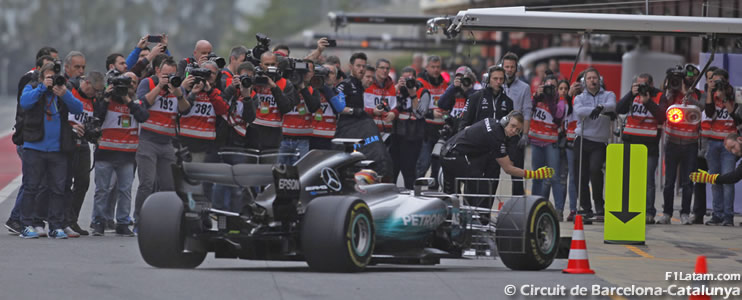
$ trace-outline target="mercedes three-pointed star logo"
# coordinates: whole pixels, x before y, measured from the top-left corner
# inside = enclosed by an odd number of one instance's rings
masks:
[[[323,168],[321,171],[321,177],[323,181],[331,190],[336,191],[336,192],[341,190],[342,188],[342,183],[336,171],[330,168]]]

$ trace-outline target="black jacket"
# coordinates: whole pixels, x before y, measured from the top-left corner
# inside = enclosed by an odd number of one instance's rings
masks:
[[[44,101],[37,101],[31,109],[23,111],[23,129],[22,134],[24,142],[35,142],[43,139],[45,132],[44,122],[47,97],[43,96]],[[57,101],[60,121],[60,148],[61,152],[69,152],[76,149],[76,144],[72,128],[68,121],[69,109],[63,101]],[[37,82],[33,81],[29,83],[35,89],[37,85]]]
[[[20,99],[25,86],[31,82],[36,78],[38,78],[38,71],[29,71],[20,78],[18,86],[17,101],[15,119],[14,132],[12,138],[13,143],[16,145],[22,146],[24,142],[23,139],[23,125],[24,121],[23,117],[24,115],[22,107],[20,105]]]
[[[461,115],[461,122],[460,120],[457,132],[462,130],[466,127],[471,125],[481,120],[494,117],[498,120],[506,116],[509,112],[513,110],[513,101],[501,90],[498,95],[494,95],[490,88],[486,88],[475,92],[468,98],[464,111]]]

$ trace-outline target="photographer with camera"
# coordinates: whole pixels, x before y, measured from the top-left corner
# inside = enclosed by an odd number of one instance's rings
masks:
[[[738,132],[736,126],[739,120],[735,120],[733,113],[737,105],[734,101],[734,89],[729,83],[729,76],[727,71],[720,68],[713,72],[711,79],[708,83],[709,91],[706,95],[705,106],[702,116],[701,129],[701,135],[707,139],[708,149],[706,155],[709,172],[713,174],[725,174],[733,171],[737,160],[734,154],[724,149],[724,139],[730,134]],[[733,226],[734,184],[729,184],[711,186],[712,196],[713,212],[711,220],[707,221],[707,225]]]
[[[134,178],[135,157],[139,141],[139,123],[146,122],[149,117],[149,113],[144,107],[141,100],[136,98],[137,76],[132,72],[127,72],[122,75],[108,79],[108,84],[104,98],[96,103],[94,115],[101,123],[101,135],[98,147],[95,153],[95,186],[94,204],[92,216],[93,228],[92,236],[103,236],[108,218],[108,211],[115,208],[116,214],[115,219],[116,223],[115,231],[118,236],[134,236],[133,232],[129,229],[131,205],[131,191]],[[112,187],[111,182],[112,177],[116,177],[116,183]],[[117,199],[114,203],[109,203],[110,198]],[[109,197],[115,191],[116,197]]]
[[[601,76],[597,70],[591,67],[584,71],[584,91],[575,97],[573,109],[578,122],[575,131],[577,135],[574,146],[576,169],[580,196],[580,202],[583,212],[578,212],[590,219],[594,216],[590,199],[590,191],[595,205],[595,214],[598,220],[604,219],[604,201],[603,196],[604,180],[603,165],[606,160],[606,147],[611,134],[611,118],[604,117],[606,112],[615,112],[616,98],[613,92],[605,90],[601,85]],[[588,181],[592,184],[592,189],[588,185]]]
[[[428,106],[428,111],[425,117],[425,133],[421,150],[417,163],[417,173],[418,177],[424,177],[430,167],[431,171],[431,177],[438,178],[438,174],[440,169],[440,161],[436,158],[432,157],[432,151],[435,145],[440,138],[439,133],[445,123],[444,119],[448,112],[438,109],[438,101],[445,91],[449,83],[441,75],[442,58],[434,55],[427,58],[425,69],[417,78],[422,87],[417,89],[417,97],[422,100],[422,93],[430,93],[431,100]],[[437,181],[432,188],[436,188],[439,184]]]
[[[388,144],[388,138],[392,128],[392,123],[398,113],[393,110],[397,107],[395,84],[389,76],[390,64],[388,60],[382,58],[376,61],[376,71],[373,83],[364,91],[364,109],[372,118],[376,124],[383,141]]]
[[[260,65],[256,72],[254,83],[258,108],[256,112],[256,118],[252,126],[247,127],[248,136],[254,137],[256,144],[254,145],[258,150],[277,149],[280,147],[282,132],[282,123],[283,115],[292,111],[298,101],[297,91],[292,83],[286,79],[282,77],[278,70],[278,60],[276,54],[269,52],[264,52],[260,57]]]
[[[532,146],[532,168],[548,167],[555,170],[556,174],[560,174],[560,151],[558,143],[559,137],[559,128],[564,118],[567,104],[566,99],[557,93],[557,77],[547,70],[541,84],[537,88],[533,98],[532,115],[528,136]],[[533,195],[540,195],[548,200],[550,196],[550,190],[553,189],[555,207],[559,221],[563,221],[563,214],[565,199],[564,186],[560,184],[558,175],[547,180],[534,180],[532,191]]]
[[[166,54],[170,57],[170,54],[166,47],[168,42],[168,37],[166,33],[161,35],[147,35],[142,37],[137,43],[135,47],[125,59],[125,63],[129,71],[134,71],[134,66],[139,62],[149,56],[152,50],[156,48],[161,45],[164,46],[161,52]],[[149,43],[156,43],[159,44],[151,49],[148,46]],[[124,70],[122,73],[126,72]],[[136,75],[140,77],[142,76]],[[136,72],[133,73],[137,74]]]
[[[73,136],[72,127],[68,122],[69,113],[78,114],[83,112],[83,105],[81,101],[74,97],[63,82],[55,82],[55,72],[53,63],[47,63],[40,67],[38,81],[31,82],[25,86],[21,98],[21,106],[24,110],[23,151],[23,171],[24,191],[21,203],[21,221],[24,229],[20,237],[27,238],[38,238],[43,231],[39,232],[33,227],[34,209],[36,205],[36,196],[42,185],[47,185],[49,189],[48,213],[49,231],[49,236],[53,238],[67,238],[64,229],[65,184],[67,176],[68,163],[66,154],[75,150],[75,142]]]
[[[392,172],[391,159],[388,151],[385,146],[381,141],[377,127],[373,121],[364,110],[364,92],[372,83],[374,79],[376,70],[373,66],[366,64],[367,58],[365,53],[359,52],[351,55],[350,59],[351,71],[351,76],[339,83],[336,88],[338,100],[345,105],[340,105],[342,108],[337,125],[335,136],[337,138],[359,138],[364,140],[364,144],[359,149],[367,158],[375,161],[377,167],[375,170],[382,178],[383,182],[391,182],[393,176]]]
[[[234,78],[235,74],[239,74],[237,70],[241,64],[245,61],[248,50],[245,46],[240,45],[232,48],[230,52],[229,62],[221,71],[221,81],[218,87],[223,93],[222,94],[225,100],[231,98],[231,95],[225,95],[224,92],[226,92],[226,88],[232,85]]]
[[[332,149],[332,145],[331,141],[335,134],[339,112],[343,110],[334,90],[336,82],[337,70],[334,65],[326,64],[321,66],[315,67],[315,76],[311,82],[311,86],[320,91],[320,108],[314,112],[312,120],[312,136],[310,139],[310,149],[321,149],[328,150]]]
[[[298,73],[301,79],[298,83],[297,87],[299,91],[299,100],[296,106],[290,111],[283,115],[282,126],[282,132],[283,136],[280,144],[279,153],[284,154],[293,154],[298,153],[299,156],[287,155],[279,156],[278,161],[279,163],[292,165],[302,157],[309,151],[310,145],[309,137],[313,134],[311,112],[316,112],[320,107],[320,96],[319,91],[313,88],[310,84],[315,74],[315,66],[313,61],[306,61],[307,65],[307,70]]]
[[[466,66],[461,66],[456,69],[453,82],[446,90],[439,100],[438,105],[439,109],[443,111],[450,111],[449,117],[457,120],[456,123],[466,107],[467,99],[475,92],[476,76],[470,68]],[[453,129],[458,129],[458,124],[455,124]]]
[[[636,144],[646,145],[648,152],[646,203],[646,224],[654,224],[655,208],[655,173],[659,160],[659,144],[661,133],[660,125],[666,121],[667,100],[660,89],[654,88],[652,76],[646,72],[634,77],[632,88],[616,105],[616,114],[627,114],[621,135],[625,145]],[[672,155],[668,154],[664,163],[668,166],[668,179],[670,174],[674,174],[680,159],[680,155]],[[667,208],[672,209],[672,201],[669,205],[665,204]],[[674,175],[671,182],[675,182]],[[672,164],[672,171],[669,170]]]
[[[137,99],[141,100],[150,115],[147,121],[139,124],[140,130],[139,143],[135,157],[139,184],[136,195],[134,218],[138,220],[140,209],[145,199],[154,192],[154,184],[157,179],[159,191],[172,191],[174,187],[171,166],[176,160],[173,142],[176,132],[176,118],[178,113],[187,111],[191,106],[184,96],[185,90],[181,85],[190,85],[193,81],[193,77],[183,80],[175,74],[177,66],[176,62],[171,58],[161,54],[153,60],[155,75],[141,80],[137,89]]]
[[[189,57],[181,59],[177,64],[177,68],[176,75],[181,78],[185,78],[190,68],[198,68],[204,62],[209,60],[209,56],[212,52],[213,47],[209,41],[205,40],[200,40],[196,42],[193,53],[193,57]]]
[[[399,118],[394,121],[391,137],[390,153],[393,165],[393,182],[397,182],[398,175],[401,171],[404,181],[405,188],[409,189],[413,189],[415,180],[417,176],[416,164],[419,157],[425,131],[425,124],[424,117],[428,110],[430,98],[430,93],[422,93],[423,101],[417,97],[417,89],[420,88],[419,84],[416,80],[416,73],[414,69],[410,67],[405,67],[402,71],[396,86],[397,95],[396,96],[396,109],[399,113]]]

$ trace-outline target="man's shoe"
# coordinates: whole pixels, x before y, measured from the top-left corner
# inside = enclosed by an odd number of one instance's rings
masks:
[[[20,235],[18,235],[22,238],[27,239],[39,238],[39,235],[32,226],[27,226],[27,228],[26,226]]]
[[[5,226],[11,234],[20,234],[23,232],[24,228],[20,222],[13,220],[8,220],[5,224]]]
[[[105,233],[105,224],[101,222],[97,222],[99,223],[94,223],[92,227],[92,236],[103,236]]]
[[[692,223],[688,214],[681,214],[680,218],[681,220],[681,224],[686,225],[691,225]]]
[[[671,224],[671,219],[670,215],[665,214],[661,216],[660,216],[658,220],[657,219],[657,224]]]
[[[63,239],[67,239],[68,237],[62,229],[56,229],[54,230],[49,232],[48,234],[48,238]]]
[[[84,236],[88,236],[89,234],[89,232],[85,230],[84,230],[76,223],[74,223],[68,227],[72,228],[71,229],[80,235]]]
[[[563,222],[564,220],[563,211],[558,211],[557,213],[557,217],[559,222]]]
[[[725,221],[721,223],[721,226],[724,226],[733,227],[734,225],[732,221]]]
[[[714,226],[718,226],[722,225],[723,221],[719,219],[712,217],[710,220],[705,223],[705,225]]]
[[[105,224],[105,231],[114,232],[116,228],[116,226],[114,222],[114,220],[107,220]]]
[[[63,231],[68,237],[72,238],[76,238],[80,237],[80,234],[75,231],[69,226],[68,226],[64,228]]]
[[[646,224],[656,224],[654,217],[655,219],[655,217],[650,215],[646,215]]]
[[[34,227],[34,231],[38,234],[39,237],[47,237],[47,233],[45,232],[44,227],[39,226],[35,226],[37,227]]]
[[[570,211],[570,213],[567,218],[568,223],[569,222],[573,222],[574,220],[575,214],[576,216],[576,211],[572,210],[574,211]]]
[[[704,224],[704,215],[701,215],[693,214],[691,220],[692,218],[692,224]]]
[[[128,225],[120,224],[116,226],[116,235],[119,236],[131,237],[135,236],[134,232],[133,232],[129,229]]]

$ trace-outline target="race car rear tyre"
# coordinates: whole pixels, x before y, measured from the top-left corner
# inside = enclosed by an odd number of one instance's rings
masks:
[[[371,213],[367,204],[362,200],[357,198],[341,196],[317,197],[309,203],[302,221],[301,236],[301,244],[305,258],[310,268],[315,271],[326,272],[357,272],[362,270],[369,264],[375,243],[375,233]]]
[[[140,252],[143,258],[149,265],[160,268],[194,268],[200,265],[206,257],[206,252],[184,252],[185,231],[183,222],[184,210],[183,203],[175,192],[158,192],[148,197],[142,206],[138,223],[138,240]]]
[[[558,251],[559,245],[559,223],[554,209],[550,202],[540,197],[528,196],[524,198],[514,198],[506,202],[503,206],[497,221],[496,241],[499,254],[503,263],[509,268],[515,270],[541,270],[547,268],[553,261]],[[525,214],[507,213],[522,210],[525,200]],[[522,236],[525,240],[517,238]]]

